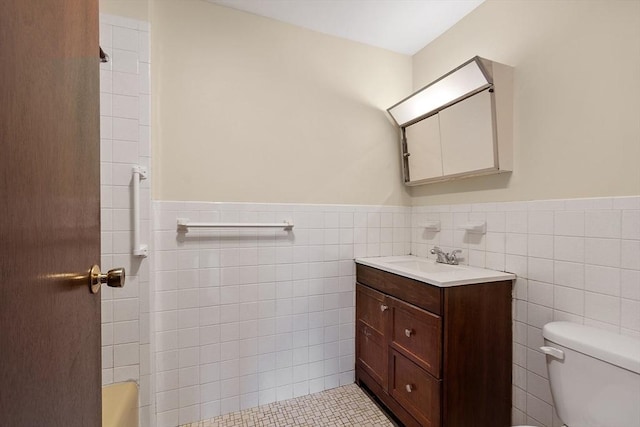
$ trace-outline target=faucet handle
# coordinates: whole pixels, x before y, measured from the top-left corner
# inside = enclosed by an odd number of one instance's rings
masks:
[[[434,246],[433,249],[431,249],[430,253],[435,255],[438,257],[437,258],[436,262],[443,263],[448,263],[448,255],[443,252],[438,246]]]
[[[454,250],[449,254],[449,258],[450,264],[457,265],[458,263],[458,261],[457,254],[461,254],[463,250],[457,249],[455,250]]]

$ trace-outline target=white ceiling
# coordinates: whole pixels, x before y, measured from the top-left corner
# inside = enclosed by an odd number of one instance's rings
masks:
[[[208,0],[210,2],[274,19],[324,33],[405,54],[412,55],[436,38],[474,9],[485,0]]]

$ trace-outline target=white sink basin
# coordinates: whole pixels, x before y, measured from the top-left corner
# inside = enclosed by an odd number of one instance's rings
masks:
[[[385,271],[427,283],[435,286],[444,287],[511,280],[517,278],[514,274],[462,265],[450,265],[441,263],[437,263],[433,260],[409,255],[407,256],[360,258],[355,260],[356,263],[379,269]]]
[[[436,263],[435,261],[427,259],[416,259],[414,260],[408,260],[388,261],[388,264],[401,268],[406,269],[418,271],[424,273],[441,273],[452,272],[459,268],[458,266],[442,264],[443,263]]]

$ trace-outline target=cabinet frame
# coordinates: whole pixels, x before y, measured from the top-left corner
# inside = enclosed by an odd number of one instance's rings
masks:
[[[416,119],[398,126],[400,131],[400,151],[402,167],[402,181],[408,186],[436,183],[470,177],[509,172],[513,171],[513,67],[478,57],[474,57],[447,75],[463,67],[473,61],[478,61],[481,69],[489,83],[466,95],[438,108]],[[493,149],[494,163],[493,167],[486,168],[445,175],[443,166],[443,175],[415,180],[411,180],[411,171],[409,165],[409,158],[411,154],[408,148],[406,129],[422,121],[433,117],[457,104],[462,103],[487,91],[491,94],[491,125],[493,133]],[[432,83],[436,83],[439,79]]]

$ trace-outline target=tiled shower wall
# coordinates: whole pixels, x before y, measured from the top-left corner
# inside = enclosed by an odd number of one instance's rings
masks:
[[[413,207],[411,249],[413,254],[432,257],[427,251],[436,244],[449,251],[455,248],[464,250],[465,264],[516,273],[518,277],[514,292],[513,395],[513,423],[557,427],[563,425],[554,413],[544,355],[538,350],[543,343],[541,327],[552,320],[568,320],[598,327],[633,336],[640,336],[640,197],[582,199],[419,207]],[[468,221],[486,221],[487,234],[467,234],[457,228]],[[421,226],[428,220],[441,221],[441,232],[430,232]]]
[[[206,419],[217,415],[324,390],[354,382],[354,257],[407,254],[409,250],[410,208],[403,207],[154,202],[156,342],[157,426],[171,426]],[[177,218],[203,222],[277,222],[288,220],[296,224],[292,231],[247,229],[177,231]]]
[[[100,15],[100,45],[112,60],[100,66],[101,154],[101,213],[102,271],[117,267],[124,267],[126,271],[126,286],[120,290],[102,286],[102,369],[103,384],[132,380],[140,384],[139,400],[141,426],[153,425],[153,415],[150,333],[150,259],[132,256],[132,166],[139,165],[150,167],[150,140],[149,27],[148,23],[107,15]],[[150,178],[141,182],[140,201],[142,243],[149,243],[151,234],[150,215],[151,200],[149,186]]]

